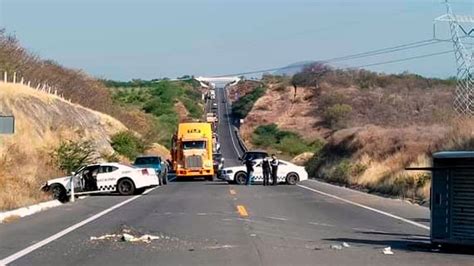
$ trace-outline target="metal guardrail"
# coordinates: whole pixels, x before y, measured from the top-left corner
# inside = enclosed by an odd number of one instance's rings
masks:
[[[238,143],[241,148],[245,153],[246,151],[247,153],[248,149],[245,144],[242,138],[241,138],[239,130],[237,128],[233,128],[235,129],[235,134],[237,138]]]

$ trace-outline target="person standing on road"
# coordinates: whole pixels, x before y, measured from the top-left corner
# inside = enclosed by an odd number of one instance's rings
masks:
[[[250,157],[246,159],[244,163],[245,163],[246,168],[247,172],[247,176],[246,185],[249,186],[250,186],[253,178],[253,173],[254,171],[253,166],[253,162],[252,157]]]
[[[270,175],[271,171],[271,168],[269,160],[267,157],[265,157],[262,162],[263,180],[263,184],[264,186],[268,186],[269,184]]]
[[[271,167],[272,181],[272,185],[275,186],[278,184],[277,176],[279,161],[275,155],[276,154],[272,154],[272,159],[270,163]]]

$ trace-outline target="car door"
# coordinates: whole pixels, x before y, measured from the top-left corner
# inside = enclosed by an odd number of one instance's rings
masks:
[[[100,166],[97,176],[96,181],[97,179],[97,189],[100,191],[115,191],[118,178],[116,170],[118,170],[118,167],[104,165],[106,166]]]
[[[253,172],[254,177],[253,181],[263,181],[263,175],[262,162],[260,159],[259,161],[255,161],[254,170],[254,174]]]
[[[290,171],[291,170],[289,165],[287,163],[280,161],[279,161],[277,174],[279,183],[280,182],[282,182],[286,181],[286,177],[287,175]]]

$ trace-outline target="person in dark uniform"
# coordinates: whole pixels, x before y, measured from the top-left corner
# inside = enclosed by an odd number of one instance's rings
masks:
[[[269,185],[269,181],[271,170],[270,162],[269,162],[268,158],[265,157],[262,162],[263,180],[263,184],[264,186],[268,186]]]
[[[271,167],[272,181],[272,185],[276,186],[278,183],[277,176],[279,161],[275,155],[276,154],[272,154],[272,159],[270,163]]]
[[[249,186],[251,185],[251,181],[253,178],[253,171],[254,173],[253,164],[254,164],[253,159],[254,158],[251,157],[247,158],[245,162],[244,161],[246,168],[247,172],[247,176],[246,185]]]

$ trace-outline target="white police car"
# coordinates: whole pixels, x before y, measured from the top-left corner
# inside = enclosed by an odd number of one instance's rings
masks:
[[[308,178],[308,174],[304,167],[296,165],[287,161],[279,160],[279,164],[277,174],[279,183],[285,183],[293,185],[300,181],[307,180]],[[245,165],[240,166],[227,167],[222,170],[220,178],[230,183],[245,184],[247,178],[247,174]],[[253,182],[263,182],[262,159],[254,160],[254,174]]]
[[[117,192],[122,195],[130,195],[143,192],[146,188],[159,185],[159,180],[153,168],[146,168],[140,169],[117,163],[103,163],[84,166],[80,168],[70,176],[48,180],[46,184],[42,187],[43,191],[52,193],[54,198],[62,201],[66,201],[68,196],[71,192],[71,178],[73,175],[74,192],[78,194],[87,194],[98,193]]]

